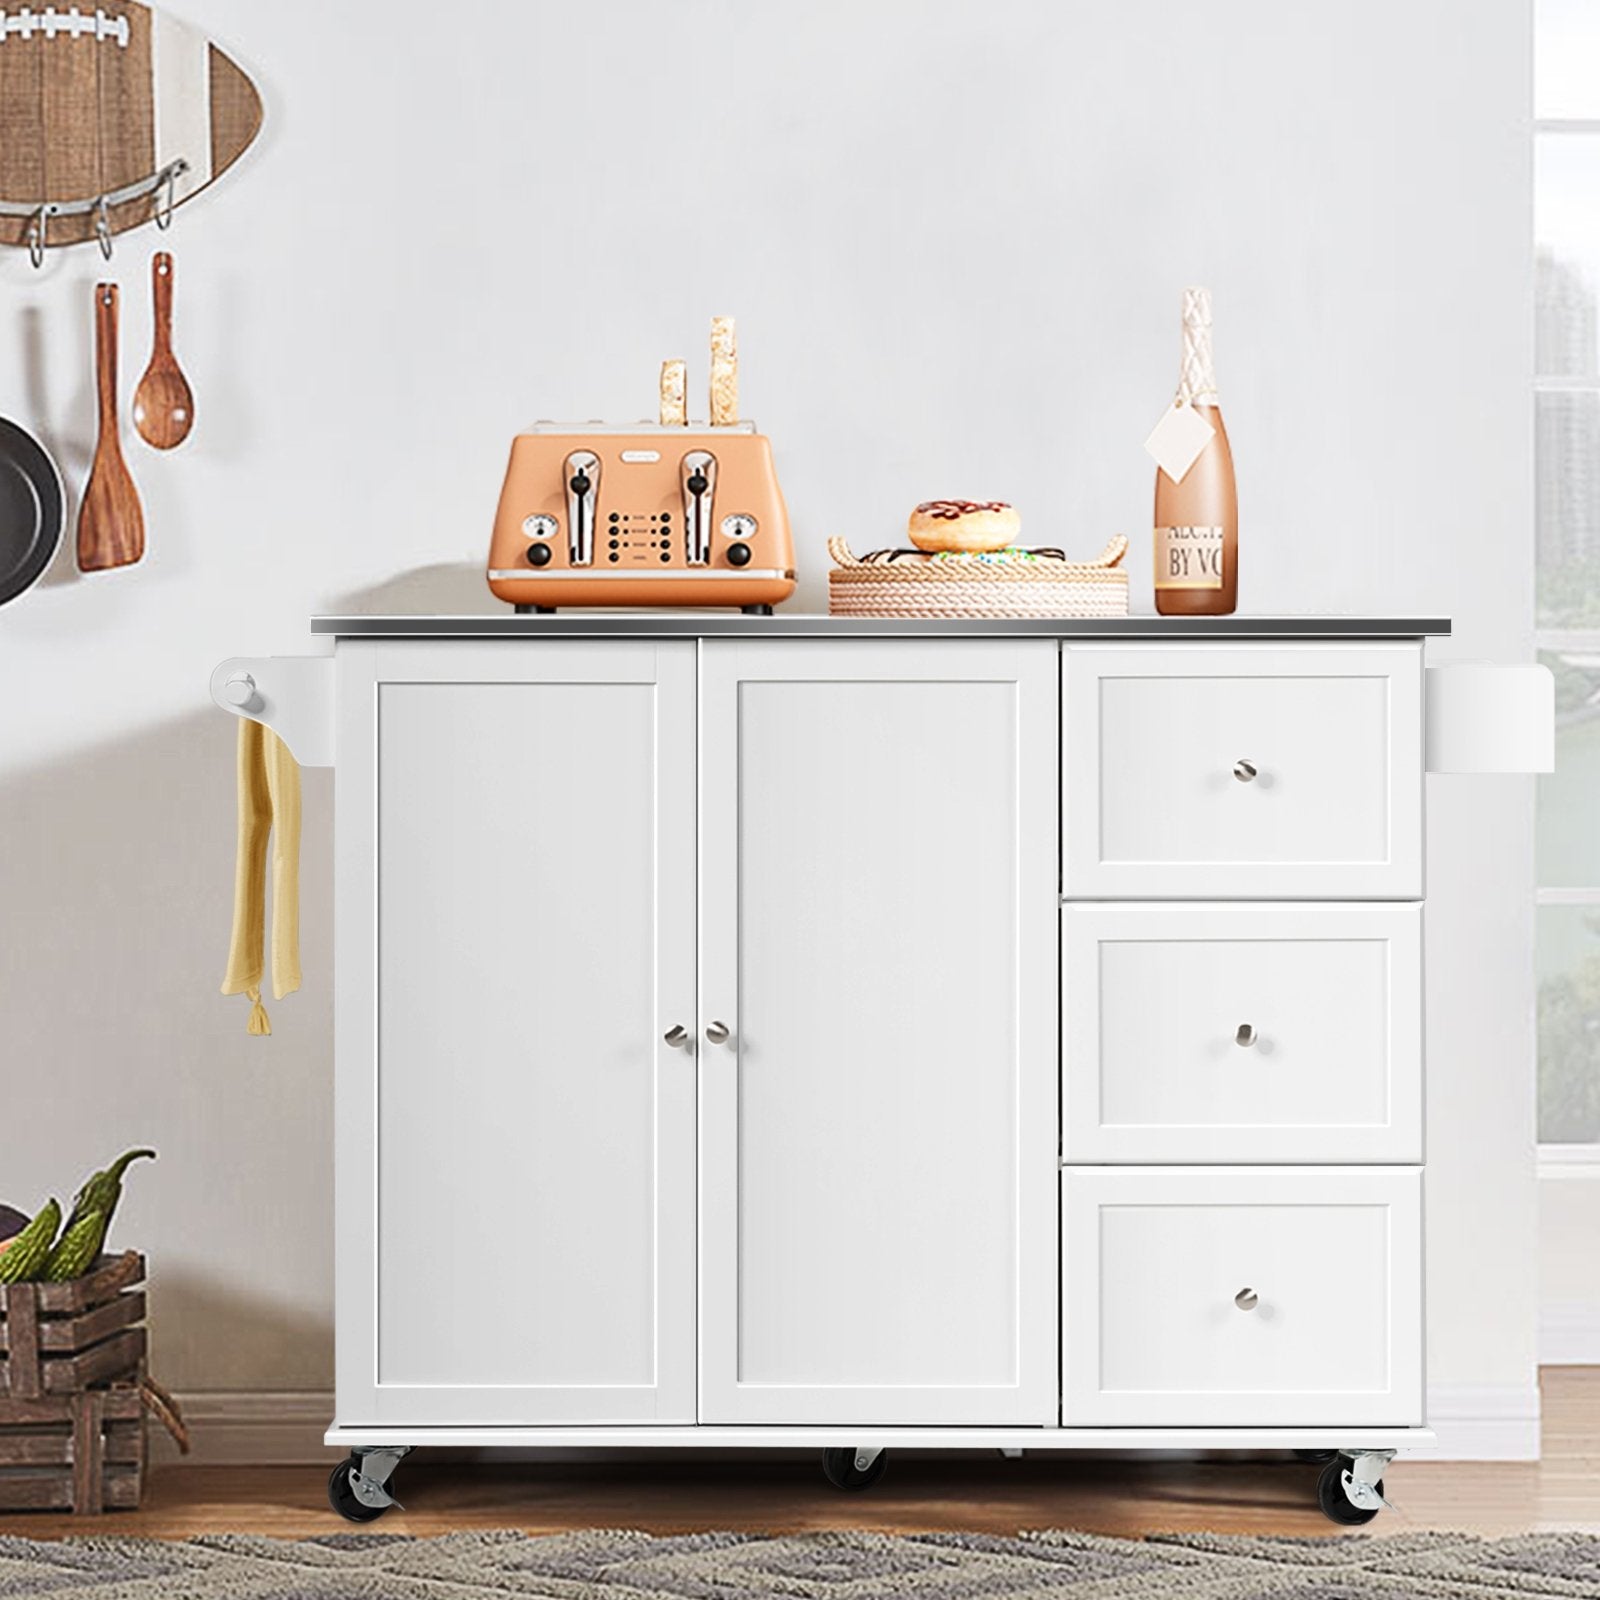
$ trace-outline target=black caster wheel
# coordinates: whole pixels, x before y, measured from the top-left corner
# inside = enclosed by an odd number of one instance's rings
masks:
[[[1322,1450],[1298,1449],[1291,1452],[1298,1461],[1309,1464],[1323,1465],[1338,1459],[1338,1453],[1334,1450]]]
[[[357,1498],[349,1476],[351,1469],[359,1467],[360,1461],[352,1454],[334,1468],[328,1482],[328,1497],[331,1508],[346,1520],[356,1523],[371,1522],[384,1514],[388,1507],[370,1507]]]
[[[857,1451],[852,1448],[834,1448],[823,1450],[823,1471],[829,1482],[838,1489],[849,1491],[865,1490],[881,1478],[886,1468],[888,1455],[886,1450],[879,1451],[865,1471],[855,1466]]]
[[[1344,1457],[1337,1456],[1325,1465],[1318,1480],[1318,1501],[1320,1509],[1334,1523],[1344,1526],[1360,1526],[1371,1522],[1377,1514],[1377,1510],[1358,1507],[1351,1502],[1342,1484],[1342,1475],[1348,1465]],[[1383,1496],[1384,1486],[1381,1480],[1375,1485],[1378,1495]]]

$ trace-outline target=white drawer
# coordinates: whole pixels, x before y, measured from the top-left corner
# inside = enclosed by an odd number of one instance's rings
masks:
[[[1422,906],[1403,903],[1324,904],[1082,903],[1063,910],[1063,1149],[1067,1163],[1421,1162],[1422,1156]]]
[[[1064,887],[1070,898],[1339,899],[1415,899],[1422,893],[1422,657],[1420,644],[1230,646],[1187,643],[1180,648],[1162,645],[1070,646],[1063,651]]]
[[[1068,1169],[1063,1191],[1063,1424],[1067,1426],[1410,1426],[1422,1424],[1421,1173],[1413,1169],[1162,1170],[1146,1169]]]

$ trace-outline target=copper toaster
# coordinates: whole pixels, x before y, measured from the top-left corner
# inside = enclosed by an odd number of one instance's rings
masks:
[[[488,566],[490,591],[522,611],[546,612],[569,606],[736,606],[763,614],[793,593],[794,557],[786,509],[775,474],[769,441],[748,422],[696,428],[642,423],[618,427],[541,425],[515,439],[495,524]]]

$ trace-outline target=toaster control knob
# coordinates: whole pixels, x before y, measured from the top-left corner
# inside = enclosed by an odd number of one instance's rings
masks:
[[[569,487],[573,494],[581,496],[588,493],[592,485],[586,473],[579,471],[570,481]]]
[[[708,479],[701,472],[696,472],[688,478],[686,486],[690,493],[695,496],[703,495],[709,487]]]
[[[537,543],[529,546],[527,553],[527,559],[530,565],[537,567],[548,565],[552,559],[552,550],[548,544]]]
[[[749,545],[742,542],[735,542],[728,546],[726,552],[727,558],[730,565],[740,568],[747,566],[752,558],[752,553]]]

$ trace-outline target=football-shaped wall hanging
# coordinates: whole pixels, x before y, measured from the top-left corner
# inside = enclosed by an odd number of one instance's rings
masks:
[[[254,83],[226,53],[199,30],[137,0],[109,0],[95,8],[19,5],[16,0],[0,0],[0,243],[29,247],[37,264],[47,248],[97,239],[109,254],[111,236],[154,220],[160,222],[239,159],[260,131],[263,104]]]

